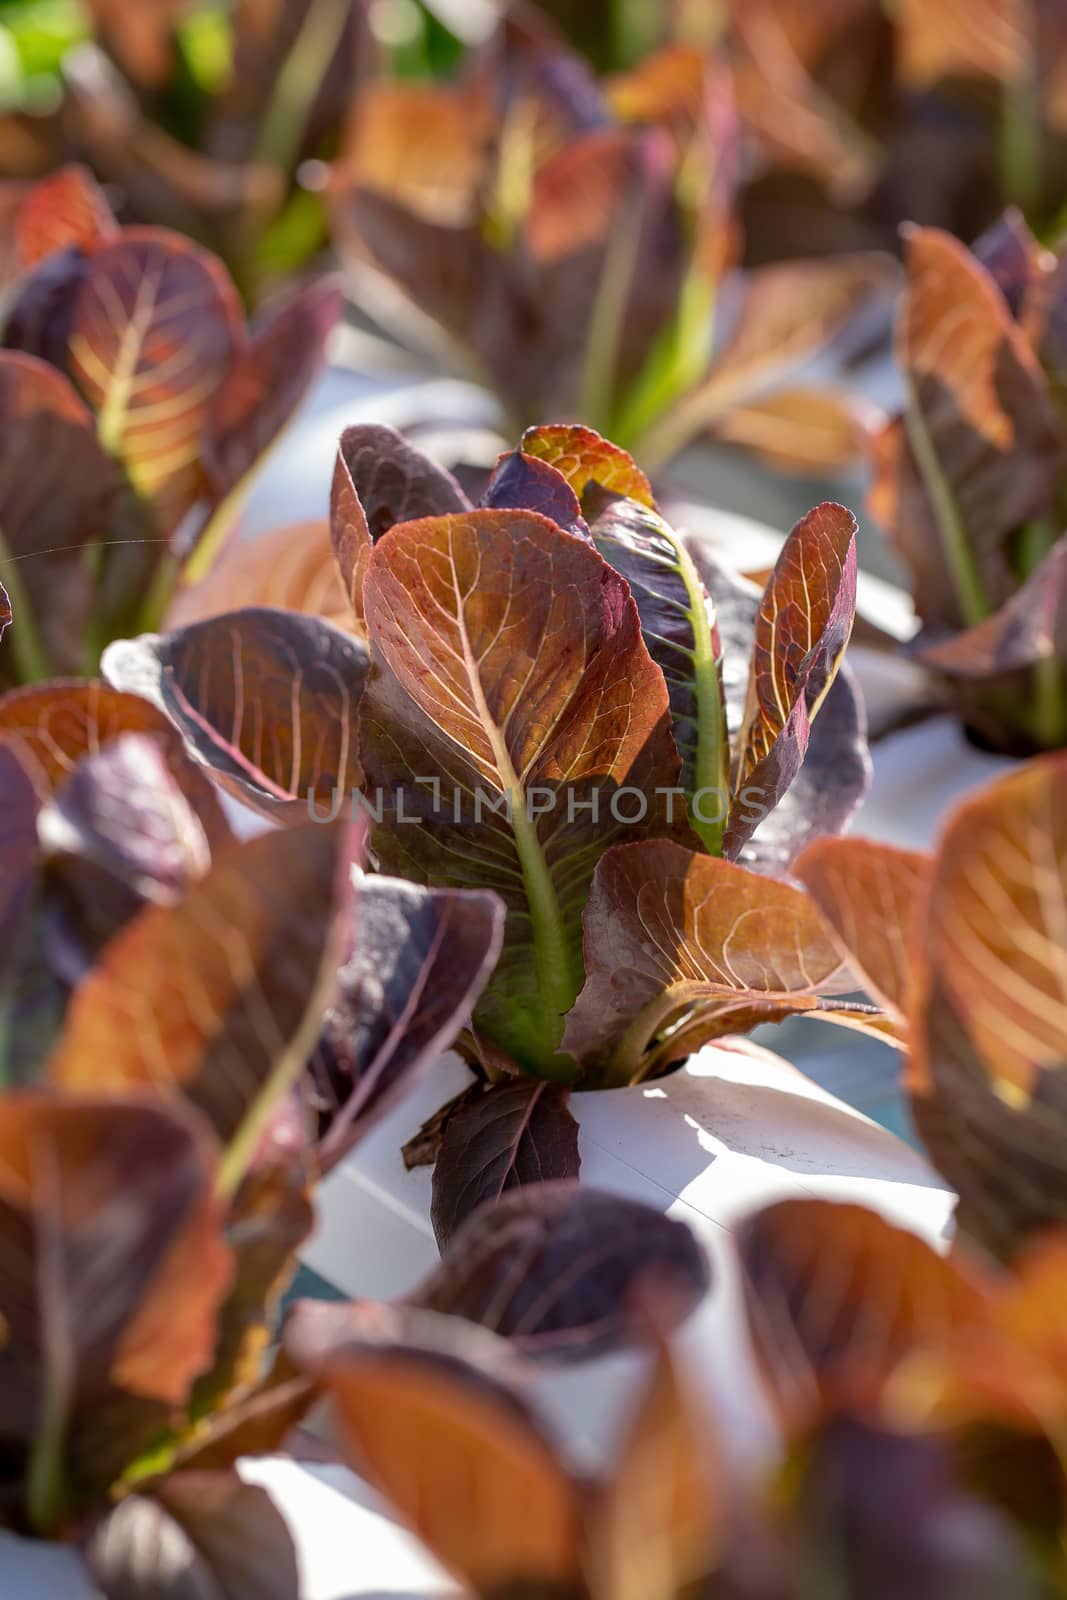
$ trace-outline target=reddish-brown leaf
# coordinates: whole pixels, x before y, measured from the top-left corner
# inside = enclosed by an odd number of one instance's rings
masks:
[[[521,447],[526,454],[547,462],[564,476],[581,503],[592,486],[639,502],[654,509],[655,503],[649,481],[627,452],[602,437],[591,428],[578,425],[549,425],[528,428],[523,436]]]
[[[103,1491],[187,1399],[191,1384],[211,1360],[216,1334],[215,1314],[230,1280],[230,1257],[222,1242],[213,1145],[203,1124],[161,1107],[154,1098],[102,1099],[19,1092],[6,1095],[0,1137],[0,1225],[5,1243],[4,1341],[0,1351],[0,1388],[7,1441],[44,1449],[41,1418],[48,1417],[62,1493],[85,1494],[87,1481]],[[37,1504],[30,1514],[47,1520],[37,1531],[52,1532],[47,1519],[62,1508]],[[94,1438],[104,1447],[95,1459],[89,1448]]]
[[[128,733],[150,736],[161,751],[170,774],[200,820],[213,851],[221,849],[233,838],[213,786],[200,767],[188,759],[181,736],[166,716],[140,695],[123,693],[98,680],[53,681],[0,696],[0,738],[13,745],[30,774],[41,801],[47,801],[65,783],[83,757],[96,754],[110,742]]]
[[[407,442],[395,429],[384,425],[361,424],[350,427],[341,436],[331,492],[331,534],[338,567],[355,616],[360,623],[364,622],[363,581],[373,544],[395,524],[419,518],[468,511],[470,502],[451,475]]]
[[[1028,1235],[1067,1216],[1067,759],[1063,755],[1032,762],[959,804],[948,821],[936,857],[922,920],[924,938],[914,1011],[910,1080],[915,1117],[936,1164],[960,1194],[960,1225],[997,1253],[1010,1255]]]
[[[235,796],[271,816],[308,815],[313,802],[344,811],[361,782],[358,748],[357,710],[369,663],[362,642],[316,618],[267,607],[249,607],[170,633],[117,642],[105,654],[104,669],[112,683],[149,697],[182,733],[190,749]]]
[[[888,1010],[902,1016],[908,1012],[915,973],[919,910],[925,891],[931,868],[929,857],[862,838],[828,838],[811,844],[793,864],[792,872],[805,886],[838,937],[852,965],[862,975],[871,994]]]
[[[98,444],[90,414],[64,375],[38,358],[13,351],[1,351],[0,364],[0,573],[6,560],[18,560],[16,568],[32,614],[22,618],[23,627],[36,627],[51,670],[77,672],[85,669],[87,624],[93,599],[93,585],[85,547],[107,535],[118,488],[115,466]]]
[[[557,1084],[520,1080],[493,1085],[479,1098],[464,1102],[447,1121],[434,1173],[431,1218],[438,1245],[443,1249],[464,1221],[486,1203],[519,1186],[579,1176],[578,1126],[569,1109],[567,1091]]]
[[[570,1593],[579,1583],[581,1492],[530,1412],[489,1369],[466,1364],[459,1354],[399,1343],[344,1343],[343,1332],[336,1348],[316,1353],[309,1364],[333,1400],[345,1455],[441,1562],[477,1594],[535,1591]],[[461,1324],[469,1363],[478,1358],[477,1330]]]
[[[341,314],[344,299],[341,287],[333,280],[323,278],[296,289],[254,326],[208,406],[204,419],[203,463],[212,495],[218,502],[234,490],[261,459],[293,415],[321,366],[328,337]]]
[[[787,1433],[793,1436],[840,1411],[877,1413],[891,1379],[910,1357],[944,1349],[959,1330],[981,1322],[987,1312],[989,1284],[957,1260],[940,1256],[921,1239],[861,1207],[816,1200],[786,1200],[759,1212],[741,1231],[739,1242],[749,1325],[766,1382]]]
[[[237,293],[219,261],[186,239],[162,229],[128,227],[117,241],[96,251],[78,291],[70,340],[70,359],[73,378],[97,414],[100,442],[121,461],[133,489],[149,506],[161,535],[171,535],[203,490],[202,437],[210,405],[239,347],[243,320]]]
[[[711,1039],[796,1013],[816,1013],[846,1022],[850,1014],[822,998],[858,986],[813,901],[792,885],[661,839],[615,847],[598,864],[583,918],[586,983],[568,1019],[563,1046],[612,1083],[625,1083],[656,1073]],[[670,1027],[684,1019],[684,1030]]]
[[[348,907],[351,846],[348,826],[307,824],[270,832],[229,849],[175,907],[147,907],[113,940],[74,996],[62,1036],[47,1069],[50,1081],[70,1091],[90,1087],[110,1096],[147,1086],[165,1095],[187,1099],[204,1111],[227,1146],[227,1177],[234,1182],[243,1175],[271,1110],[302,1068],[319,1029],[333,987]]]
[[[810,739],[810,725],[830,688],[851,633],[855,613],[857,520],[844,507],[828,502],[816,507],[794,527],[784,544],[762,598],[757,616],[746,710],[737,748],[733,803],[728,817],[724,849],[734,857],[758,825],[759,815],[771,811],[798,773]]]
[[[23,269],[33,268],[50,255],[73,248],[86,253],[112,241],[118,234],[118,225],[105,197],[88,169],[73,164],[62,169],[32,187],[19,209],[16,225],[19,262]]]
[[[638,614],[627,585],[589,545],[532,512],[484,510],[399,525],[375,546],[363,589],[375,668],[361,711],[361,755],[372,792],[381,790],[389,809],[374,834],[384,868],[443,887],[482,887],[499,892],[508,912],[502,957],[474,1017],[476,1028],[530,1070],[570,1077],[575,1065],[557,1054],[563,1019],[582,983],[579,919],[596,858],[616,840],[671,832],[662,796],[677,781],[679,762],[669,727],[667,688],[641,637]]]
[[[935,228],[914,228],[907,235],[908,280],[898,328],[898,353],[907,381],[905,420],[908,460],[899,469],[918,472],[938,536],[941,573],[932,613],[919,595],[924,621],[974,624],[988,607],[1000,602],[1011,585],[1006,541],[1022,524],[1046,511],[1063,458],[1063,433],[1037,359],[991,276],[957,240]],[[919,548],[912,563],[912,548],[925,537],[925,528],[896,527],[895,536],[903,557],[921,574],[930,564],[930,551]]]

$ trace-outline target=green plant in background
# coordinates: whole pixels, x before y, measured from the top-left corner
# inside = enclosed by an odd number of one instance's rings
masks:
[[[62,63],[69,50],[87,36],[87,18],[78,0],[2,0],[0,7],[0,175],[17,179],[41,173],[57,160],[61,149]]]
[[[905,386],[905,410],[874,439],[875,478],[870,505],[908,571],[922,628],[908,652],[931,673],[930,708],[952,707],[981,742],[1013,754],[1058,748],[1067,743],[1067,358],[1062,327],[1067,294],[1067,258],[1042,249],[1017,213],[1008,215],[976,243],[973,253],[938,229],[912,229],[907,238],[907,286],[900,309],[897,348]]]
[[[327,279],[296,286],[249,327],[234,286],[220,261],[181,235],[160,228],[120,227],[87,172],[68,167],[22,196],[12,224],[14,266],[0,354],[0,570],[16,616],[0,665],[0,683],[29,682],[57,673],[92,673],[107,640],[161,618],[184,573],[207,570],[234,522],[252,475],[305,394],[322,360],[325,341],[342,308],[339,288]]]
[[[137,0],[86,0],[94,42],[65,57],[65,131],[76,152],[117,189],[124,217],[178,229],[218,254],[226,263],[247,304],[253,305],[321,251],[327,241],[322,195],[302,175],[336,154],[362,79],[370,69],[374,46],[364,0],[244,0],[232,5],[216,0],[175,0],[153,5]]]
[[[892,276],[878,256],[789,266],[744,279],[728,272],[736,254],[737,128],[728,71],[695,47],[675,46],[647,59],[630,74],[601,83],[543,22],[518,11],[505,20],[454,85],[383,82],[367,88],[356,107],[351,144],[331,181],[336,243],[356,267],[355,294],[410,339],[441,339],[499,397],[509,435],[547,415],[576,417],[636,451],[654,468],[702,433],[745,434],[738,417],[749,415],[749,437],[778,437],[780,456],[805,422],[805,367],[863,312],[879,304]]]

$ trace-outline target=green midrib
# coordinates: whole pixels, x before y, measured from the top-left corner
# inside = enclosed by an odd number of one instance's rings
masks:
[[[672,534],[671,541],[677,553],[677,561],[689,601],[688,615],[693,639],[693,680],[697,711],[697,738],[693,793],[712,788],[725,798],[728,782],[728,741],[718,669],[712,646],[712,632],[708,617],[705,591],[695,566],[681,541]],[[690,809],[690,824],[710,854],[721,856],[725,816],[714,822],[704,821]]]
[[[572,946],[552,877],[532,819],[527,815],[525,791],[515,770],[503,735],[489,708],[467,634],[459,590],[456,586],[457,617],[467,677],[477,714],[489,738],[503,794],[511,796],[511,827],[529,909],[537,994],[536,1015],[531,1019],[537,1039],[538,1069],[549,1077],[572,1077],[572,1063],[558,1055],[566,1013],[570,1010],[585,979],[581,952]]]

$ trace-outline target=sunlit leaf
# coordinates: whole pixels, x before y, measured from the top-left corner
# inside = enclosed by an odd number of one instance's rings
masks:
[[[18,255],[23,269],[31,268],[56,252],[75,248],[87,253],[113,240],[118,232],[118,226],[104,195],[87,169],[80,166],[66,166],[33,187],[20,207],[16,222]]]
[[[97,414],[100,442],[121,461],[131,485],[150,507],[159,533],[169,536],[198,497],[205,481],[200,446],[211,401],[237,353],[242,316],[235,289],[218,261],[186,239],[160,229],[130,228],[114,243],[97,250],[77,294],[70,344],[72,377]]]
[[[1006,540],[1028,519],[1045,511],[1063,455],[1062,432],[1036,359],[991,276],[956,240],[936,229],[912,229],[907,242],[908,281],[898,331],[898,352],[907,383],[905,459],[897,470],[917,472],[936,527],[941,573],[928,605],[925,588],[916,598],[925,621],[953,625],[975,623],[1011,589]],[[898,548],[908,563],[921,532],[896,528]],[[916,557],[916,574],[929,566],[929,550]]]
[[[848,510],[832,503],[823,503],[801,520],[787,538],[763,595],[757,615],[749,689],[734,781],[735,800],[727,821],[725,849],[735,856],[757,826],[759,812],[771,810],[798,774],[810,739],[810,725],[831,685],[853,626],[856,590],[856,520]]]
[[[632,499],[654,509],[655,503],[648,479],[628,453],[602,437],[591,428],[577,425],[548,425],[528,428],[523,436],[521,449],[526,453],[547,462],[563,475],[581,502],[592,485],[616,495]]]
[[[667,688],[641,639],[638,615],[626,585],[589,546],[533,513],[477,510],[398,526],[375,547],[363,588],[374,669],[361,710],[361,753],[370,789],[391,801],[388,817],[375,829],[374,842],[384,868],[438,886],[491,888],[501,895],[508,912],[502,957],[474,1017],[476,1027],[530,1070],[570,1077],[575,1065],[557,1054],[563,1019],[581,985],[580,917],[596,858],[616,840],[666,832],[664,793],[677,779],[678,759],[669,730]]]
[[[344,1340],[345,1308],[309,1307],[320,1326],[338,1325],[337,1344],[316,1350],[307,1334],[301,1342],[307,1364],[332,1397],[343,1448],[355,1467],[446,1567],[478,1594],[572,1591],[580,1571],[580,1500],[578,1487],[561,1464],[556,1451],[523,1403],[479,1357],[478,1329],[456,1322],[464,1337],[454,1351],[426,1345],[393,1343],[388,1336],[379,1344]]]
[[[877,1415],[893,1375],[913,1353],[945,1347],[958,1330],[981,1322],[988,1302],[989,1285],[959,1262],[938,1255],[925,1241],[859,1206],[804,1199],[782,1201],[761,1211],[742,1228],[739,1241],[748,1320],[764,1377],[786,1431],[793,1435],[839,1411]]]
[[[654,1301],[662,1332],[682,1322],[707,1291],[710,1280],[709,1264],[689,1229],[648,1206],[568,1181],[552,1181],[552,1161],[534,1184],[511,1190],[478,1210],[449,1237],[440,1266],[409,1296],[412,1305],[479,1323],[513,1342],[524,1355],[578,1360],[642,1339],[641,1297]],[[545,1152],[543,1143],[525,1158]],[[538,1111],[530,1099],[532,1118]]]
[[[793,865],[793,875],[803,883],[838,936],[850,960],[864,978],[871,993],[887,1009],[902,1015],[908,1011],[914,971],[919,910],[929,877],[930,863],[928,857],[865,838],[827,838],[810,845]]]
[[[619,1084],[657,1073],[711,1039],[796,1013],[812,1013],[847,1022],[851,1014],[825,997],[856,987],[856,981],[814,903],[800,889],[718,858],[697,854],[664,839],[617,847],[600,859],[589,895],[583,923],[587,982],[567,1022],[564,1047],[591,1064],[606,1081]]]
[[[227,1149],[224,1171],[231,1185],[243,1175],[278,1096],[294,1082],[315,1039],[333,987],[348,897],[350,843],[348,826],[309,824],[267,833],[229,849],[175,907],[148,907],[112,941],[73,997],[63,1034],[47,1069],[51,1081],[71,1091],[91,1086],[97,1093],[114,1095],[147,1085],[171,1097],[188,1100],[204,1111]]]
[[[60,681],[14,691],[0,698],[0,739],[11,743],[26,766],[42,801],[50,800],[84,756],[96,754],[110,742],[127,734],[149,735],[161,751],[172,779],[189,801],[202,826],[213,850],[220,849],[233,838],[210,780],[188,758],[180,735],[166,716],[140,695],[123,693],[98,680]]]
[[[938,849],[923,917],[924,940],[915,1006],[910,1079],[913,1107],[920,1132],[940,1170],[960,1193],[960,1225],[997,1253],[1010,1253],[1029,1233],[1065,1218],[1065,1126],[1067,1122],[1067,978],[1065,972],[1067,913],[1067,758],[1051,757],[1023,767],[961,803],[949,818]]]
[[[491,1085],[482,1096],[465,1101],[447,1120],[434,1172],[431,1218],[438,1245],[444,1248],[467,1218],[488,1202],[498,1201],[509,1189],[579,1176],[578,1125],[569,1109],[567,1092],[557,1084],[519,1080]]]
[[[236,796],[269,813],[307,815],[312,802],[348,809],[361,779],[356,713],[367,670],[367,653],[361,641],[316,618],[267,607],[250,607],[193,624],[170,634],[117,642],[105,653],[104,670],[112,683],[149,697],[182,732],[190,748]]]

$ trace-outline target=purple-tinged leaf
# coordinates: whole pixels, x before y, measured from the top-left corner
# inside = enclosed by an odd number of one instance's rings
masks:
[[[977,625],[939,642],[922,645],[914,651],[915,659],[954,678],[996,678],[1052,658],[1067,665],[1067,537],[1066,533],[1005,604]]]
[[[411,1305],[478,1323],[513,1342],[523,1355],[573,1360],[609,1351],[643,1337],[642,1298],[655,1302],[659,1332],[669,1333],[685,1319],[710,1286],[710,1265],[689,1228],[641,1203],[565,1181],[540,1181],[511,1191],[471,1215],[449,1239],[441,1263],[410,1297]]]
[[[321,1131],[319,1161],[326,1169],[333,1165],[449,1045],[466,1022],[497,960],[503,932],[503,906],[493,894],[476,891],[435,890],[379,876],[359,876],[356,886],[351,950],[339,970],[337,992],[310,1066],[314,1098]]]
[[[881,1035],[885,1019],[825,998],[859,987],[814,903],[797,887],[721,859],[694,853],[666,839],[613,847],[598,863],[583,918],[586,983],[568,1019],[563,1045],[585,1064],[587,1077],[614,1087],[657,1075],[710,1040],[795,1014],[812,1014],[850,1026],[869,1025]]]
[[[1047,384],[1030,344],[989,273],[954,239],[937,229],[911,229],[907,243],[908,284],[899,323],[898,350],[908,386],[903,436],[887,464],[881,501],[892,504],[892,478],[917,473],[929,509],[922,521],[904,525],[902,504],[893,531],[900,553],[923,584],[916,603],[929,626],[974,624],[1012,590],[1009,539],[1025,522],[1046,512],[1064,456],[1063,431],[1050,398]],[[932,519],[937,565],[932,574],[928,530]]]
[[[47,1068],[50,1081],[70,1091],[86,1088],[111,1097],[146,1087],[173,1098],[189,1100],[205,1113],[227,1148],[223,1175],[232,1188],[245,1173],[278,1100],[295,1081],[317,1037],[334,985],[349,912],[352,838],[348,825],[307,825],[272,831],[228,849],[175,907],[148,906],[113,939],[73,997],[62,1036]]]
[[[0,583],[0,639],[2,639],[5,631],[11,625],[13,614],[9,596],[4,586]]]
[[[108,1600],[226,1600],[297,1600],[302,1586],[295,1547],[285,1520],[265,1488],[242,1482],[236,1473],[183,1471],[154,1482],[144,1491],[128,1495],[86,1537],[83,1554],[94,1584]]]
[[[69,376],[69,341],[78,291],[88,271],[88,258],[78,249],[68,249],[51,256],[37,267],[33,274],[22,281],[3,325],[3,343],[5,348],[43,359],[60,373]]]
[[[118,487],[116,468],[99,446],[89,412],[64,376],[35,357],[5,350],[0,353],[0,571],[8,561],[19,561],[17,572],[29,605],[18,626],[38,633],[46,670],[78,672],[86,666],[86,631],[94,590],[85,548],[106,534]],[[14,635],[7,656],[17,655],[18,639]]]
[[[218,260],[181,236],[161,229],[127,228],[116,242],[101,248],[90,259],[88,272],[78,292],[70,341],[71,372],[77,385],[96,413],[100,443],[121,462],[135,493],[150,509],[156,530],[163,536],[171,535],[203,490],[202,436],[210,405],[239,348],[243,319],[237,293]]]
[[[447,1121],[434,1173],[431,1219],[438,1245],[444,1249],[462,1223],[483,1205],[520,1186],[577,1177],[579,1171],[578,1126],[569,1109],[567,1090],[558,1084],[517,1080],[493,1085],[479,1098],[462,1104]]]
[[[1021,212],[1013,207],[1003,213],[971,246],[971,252],[997,285],[1016,321],[1023,321],[1030,300],[1037,289],[1052,257],[1044,250],[1029,228]]]
[[[728,856],[736,856],[762,819],[777,804],[798,774],[809,744],[810,727],[832,683],[853,626],[856,590],[856,519],[844,507],[825,502],[796,524],[785,542],[760,603],[756,622],[749,689],[734,778],[734,801],[728,815],[724,848]]]
[[[204,419],[203,462],[212,496],[218,502],[235,489],[257,464],[292,417],[321,366],[328,337],[341,314],[344,299],[340,286],[331,280],[317,280],[294,291],[252,328],[247,343],[237,350],[236,357],[211,400]]]
[[[738,862],[755,870],[783,875],[799,852],[819,838],[842,832],[856,814],[870,786],[873,765],[868,751],[866,710],[859,685],[846,660],[842,663],[814,722],[810,725],[807,747],[797,776],[772,810],[762,818],[737,855]]]
[[[78,762],[68,780],[57,790],[53,806],[42,816],[42,836],[46,846],[90,861],[128,884],[141,895],[167,904],[210,868],[211,849],[199,818],[171,774],[160,745],[149,736],[127,732]]]
[[[588,540],[590,533],[575,492],[561,472],[547,462],[528,454],[520,448],[504,454],[499,458],[481,502],[485,507],[530,510],[547,517],[566,531]]]
[[[410,444],[395,429],[382,425],[361,424],[346,429],[341,437],[331,492],[331,534],[338,565],[357,620],[364,621],[363,580],[372,545],[395,524],[425,517],[467,511],[471,504],[453,477]]]
[[[199,819],[213,851],[222,850],[233,838],[212,783],[198,765],[188,759],[181,736],[167,717],[140,695],[123,693],[98,680],[60,681],[14,691],[0,698],[0,739],[11,744],[27,767],[41,802],[49,802],[84,757],[96,754],[114,740],[128,734],[149,736],[162,752],[169,774]]]
[[[638,608],[645,644],[664,675],[670,698],[672,730],[681,761],[680,784],[688,804],[690,824],[709,852],[720,853],[730,786],[730,752],[722,678],[722,646],[715,611],[687,546],[655,511],[633,499],[611,499],[593,515],[591,530],[596,549],[627,581]],[[597,496],[588,490],[586,499],[595,505]]]
[[[306,816],[312,804],[329,816],[350,807],[362,777],[358,752],[357,710],[368,667],[367,649],[359,640],[319,619],[267,607],[248,607],[163,635],[118,642],[105,651],[104,670],[112,684],[146,696],[173,721],[194,753],[236,797],[271,816]]]
[[[2,971],[14,940],[16,930],[25,916],[32,887],[38,852],[38,800],[33,784],[14,747],[6,741],[0,741],[0,793],[4,797],[0,813],[0,971]]]
[[[35,1531],[46,1536],[83,1507],[80,1502],[105,1490],[186,1401],[192,1383],[211,1361],[216,1332],[215,1316],[230,1279],[229,1255],[222,1242],[214,1144],[201,1121],[162,1107],[153,1097],[107,1100],[19,1092],[6,1096],[0,1138],[0,1231],[5,1242],[4,1338],[0,1353],[0,1389],[8,1470],[22,1459],[27,1502],[23,1509]]]
[[[982,1483],[982,1493],[970,1487],[960,1457],[971,1467],[970,1448],[981,1459],[982,1444],[957,1446],[951,1434],[902,1431],[893,1419],[881,1427],[856,1416],[835,1416],[799,1450],[791,1468],[796,1473],[789,1558],[796,1572],[825,1560],[832,1543],[835,1578],[845,1593],[875,1600],[979,1600],[1040,1600],[1043,1585],[1028,1554],[1025,1534]],[[1016,1440],[1001,1435],[990,1448],[998,1467],[1011,1475],[1021,1496],[1028,1490],[1010,1464]],[[1036,1514],[1034,1501],[1026,1505],[1027,1516]]]

